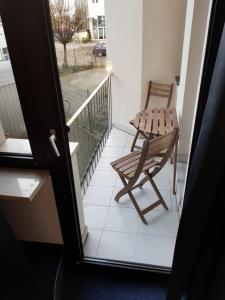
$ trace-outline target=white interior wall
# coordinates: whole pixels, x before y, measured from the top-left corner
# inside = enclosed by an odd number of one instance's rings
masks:
[[[105,3],[106,21],[107,35],[107,51],[108,59],[112,64],[113,69],[112,88],[112,113],[113,123],[120,126],[120,127],[129,128],[129,122],[140,109],[141,89],[142,48],[142,26],[143,0],[123,0],[119,1],[111,0],[106,0]]]
[[[146,99],[148,83],[150,80],[165,83],[175,83],[175,76],[180,75],[181,62],[183,41],[186,9],[187,1],[185,0],[172,0],[168,1],[160,0],[143,0],[143,25],[142,66],[142,107],[143,107]],[[164,102],[159,99],[151,97],[150,102],[150,106],[156,106],[165,105],[165,100]],[[175,104],[176,95],[175,90],[174,90],[172,103]]]

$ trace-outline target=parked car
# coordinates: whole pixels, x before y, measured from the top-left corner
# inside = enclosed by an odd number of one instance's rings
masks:
[[[103,57],[101,56],[106,56],[106,42],[97,42],[99,43],[95,44],[94,48],[92,53],[93,53],[94,56]]]

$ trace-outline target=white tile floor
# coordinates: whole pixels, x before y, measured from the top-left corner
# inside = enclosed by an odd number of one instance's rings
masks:
[[[176,205],[176,197],[171,193],[172,177],[172,167],[169,162],[160,173],[155,177],[155,181],[168,205],[170,211],[165,211],[161,205],[145,215],[149,225],[144,225],[141,221],[128,196],[123,196],[118,203],[114,201],[114,196],[123,186],[118,176],[113,170],[110,163],[116,159],[130,152],[130,148],[133,138],[132,136],[122,131],[113,128],[92,179],[84,197],[84,205],[85,219],[89,233],[84,248],[85,256],[116,260],[171,267],[175,242],[179,221]],[[157,199],[149,183],[146,183],[142,190],[138,189],[134,191],[135,196],[142,208],[146,207]],[[137,142],[142,145],[143,139]]]

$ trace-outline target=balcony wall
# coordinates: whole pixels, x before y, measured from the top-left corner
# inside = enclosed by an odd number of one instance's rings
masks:
[[[113,119],[113,123],[120,127],[130,130],[129,121],[143,106],[146,96],[147,82],[150,80],[165,82],[170,82],[174,81],[174,77],[180,73],[180,68],[182,52],[183,33],[184,29],[186,5],[186,1],[175,0],[171,0],[167,3],[162,0],[123,0],[119,2],[112,0],[106,0],[106,10],[107,40],[108,60],[112,62],[114,77],[112,83]]]
[[[175,76],[180,75],[184,30],[187,0],[172,0],[168,1],[160,0],[143,0],[143,28],[142,32],[143,36],[142,49],[142,107],[143,107],[146,99],[148,82],[151,80],[158,82],[169,83],[175,83]],[[155,99],[151,98],[151,106],[158,106],[159,99]],[[174,90],[172,104],[175,105],[176,97],[176,93]]]
[[[177,109],[180,122],[180,132],[179,155],[182,160],[186,161],[188,156],[191,140],[195,117],[195,114],[201,81],[202,70],[204,61],[205,52],[207,37],[209,21],[211,10],[211,0],[200,1],[188,0],[188,5],[185,29],[181,73],[181,78],[177,101]]]
[[[113,123],[127,128],[128,122],[140,108],[141,98],[141,92],[142,50],[143,2],[142,0],[124,0],[120,1],[108,0],[105,3],[106,16],[107,38],[107,50],[108,60],[112,62],[113,69],[112,88],[112,113]]]

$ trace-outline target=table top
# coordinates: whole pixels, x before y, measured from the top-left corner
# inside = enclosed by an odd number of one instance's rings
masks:
[[[146,134],[163,135],[170,132],[175,128],[179,128],[176,111],[175,107],[166,108],[166,107],[157,107],[153,108],[148,108],[138,113],[132,121],[129,123],[133,125],[133,126],[141,131],[145,132]]]

